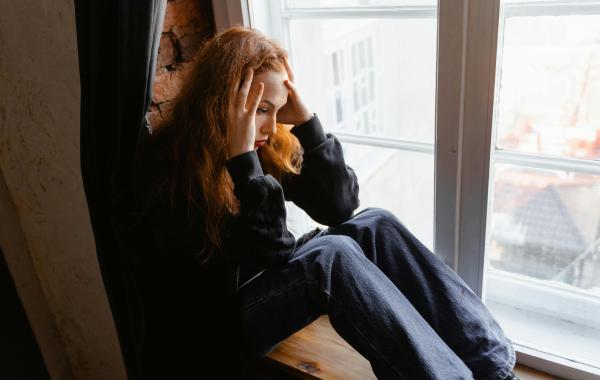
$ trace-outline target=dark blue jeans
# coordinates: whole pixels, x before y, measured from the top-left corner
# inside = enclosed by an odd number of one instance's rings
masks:
[[[333,328],[350,344],[369,361],[376,376],[380,379],[503,379],[515,365],[514,348],[485,306],[456,273],[418,241],[392,213],[383,209],[368,208],[339,226],[321,231],[297,248],[294,257],[283,270],[265,270],[255,277],[242,281],[238,294],[243,310],[245,352],[249,361],[264,356],[281,341],[324,314],[328,314]]]

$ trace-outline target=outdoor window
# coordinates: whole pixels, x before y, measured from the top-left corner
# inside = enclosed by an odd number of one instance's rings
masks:
[[[428,0],[214,0],[216,14],[227,13],[220,28],[240,23],[253,26],[279,41],[289,50],[299,90],[325,127],[342,141],[347,163],[356,170],[360,183],[361,208],[379,206],[393,211],[414,234],[446,262],[482,297],[517,346],[519,362],[562,377],[584,380],[600,373],[600,3],[596,0],[528,0],[446,1]],[[317,225],[302,210],[288,204],[288,222],[293,233],[297,235]]]
[[[600,158],[600,14],[594,9],[576,1],[560,5],[551,1],[524,4],[514,1],[504,1],[500,19],[495,104],[491,194],[489,198],[491,205],[490,241],[487,251],[487,303],[509,335],[522,344],[564,358],[600,367],[600,166],[598,162]]]
[[[249,4],[254,26],[283,42],[291,57],[297,84],[307,102],[319,116],[326,131],[332,132],[342,141],[347,163],[357,171],[361,189],[361,204],[359,210],[372,206],[384,207],[396,213],[429,248],[433,248],[433,203],[434,199],[433,162],[435,120],[436,10],[435,1],[428,1],[426,10],[414,7],[409,1],[256,1]],[[299,234],[317,225],[303,211],[289,203],[288,209],[291,230]],[[373,5],[385,5],[381,10],[374,9]]]

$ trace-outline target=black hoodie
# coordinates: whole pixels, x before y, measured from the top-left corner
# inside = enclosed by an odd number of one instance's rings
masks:
[[[140,327],[143,339],[139,347],[139,363],[145,378],[237,378],[241,372],[240,312],[235,298],[240,265],[253,266],[256,270],[285,266],[296,248],[296,238],[287,230],[285,200],[294,202],[316,221],[324,225],[335,226],[351,218],[358,205],[358,182],[354,171],[345,164],[341,144],[335,136],[324,132],[317,115],[308,121],[290,130],[299,140],[304,151],[301,174],[284,177],[281,184],[271,175],[263,173],[256,151],[247,152],[227,160],[227,169],[234,182],[234,193],[240,202],[240,214],[230,220],[224,233],[224,250],[205,261],[204,216],[201,207],[188,207],[184,195],[171,207],[166,191],[145,195],[144,190],[152,187],[152,176],[164,168],[159,159],[147,151],[138,162],[132,195],[144,212],[136,211],[136,225],[125,233],[132,245],[133,259],[144,318]],[[226,369],[218,365],[224,361],[231,364]]]

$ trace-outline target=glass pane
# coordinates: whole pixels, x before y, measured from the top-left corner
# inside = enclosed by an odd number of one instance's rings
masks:
[[[431,250],[433,246],[434,170],[433,155],[346,143],[343,146],[347,164],[355,170],[360,184],[360,210],[369,207],[382,207],[394,212],[399,218],[410,230],[418,238]]]
[[[411,232],[431,250],[433,246],[434,184],[433,155],[354,144],[342,144],[347,164],[355,170],[359,181],[360,189],[360,204],[359,211],[367,207],[381,207],[391,211],[408,227]],[[288,224],[292,224],[291,231],[296,234],[310,229],[318,224],[313,221],[305,222],[299,214],[306,215],[303,211],[294,205],[288,204]]]
[[[600,295],[600,176],[526,168],[515,166],[497,164],[495,170],[493,208],[491,231],[491,241],[488,253],[489,264],[492,269],[505,271],[543,280],[557,281]]]
[[[524,166],[493,163],[493,184],[490,195],[489,240],[486,253],[485,300],[511,339],[526,346],[572,361],[600,367],[600,176],[569,171],[528,168]],[[552,156],[593,160],[600,159],[600,84],[600,15],[561,15],[561,11],[572,11],[580,2],[561,2],[538,0],[534,3],[512,0],[504,0],[498,51],[498,74],[494,122],[496,130],[495,143],[497,149],[523,152],[555,160]]]
[[[499,54],[501,65],[499,100],[497,111],[497,146],[502,149],[567,157],[591,159],[600,159],[600,71],[600,15],[510,17],[504,20],[503,42]]]
[[[486,302],[512,338],[530,347],[573,360],[600,366],[600,176],[495,164],[493,210],[491,218],[491,237],[487,253],[488,264],[486,274]]]
[[[358,7],[381,6],[430,6],[437,5],[437,0],[287,0],[287,6],[290,8],[311,8],[334,7]]]
[[[364,19],[308,20],[290,20],[290,43],[297,84],[307,103],[319,116],[330,131],[398,138],[407,140],[430,143],[434,143],[434,118],[436,66],[436,35],[437,21],[433,19]],[[347,111],[339,123],[335,93],[342,93],[342,108]],[[377,119],[371,123],[362,118],[365,113],[377,115]],[[339,62],[349,62],[349,65],[339,65]],[[340,72],[333,68],[334,63]]]

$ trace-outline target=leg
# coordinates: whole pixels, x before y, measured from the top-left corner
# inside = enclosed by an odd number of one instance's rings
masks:
[[[449,347],[445,344],[397,288],[365,255],[355,241],[345,236],[325,236],[312,239],[300,247],[293,258],[283,270],[267,270],[241,287],[239,292],[244,328],[244,346],[247,357],[256,358],[265,355],[279,342],[308,324],[322,314],[329,314],[333,328],[358,351],[369,360],[376,375],[382,379],[472,379],[471,372]]]
[[[472,371],[477,379],[501,379],[509,374],[515,363],[515,353],[511,343],[504,335],[502,330],[481,301],[455,272],[419,242],[393,214],[383,209],[371,208],[362,211],[352,219],[334,228],[330,228],[321,232],[316,236],[337,235],[349,236],[359,244],[367,258],[377,266],[393,283],[444,341],[466,364]]]

